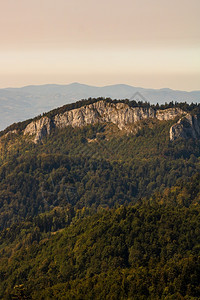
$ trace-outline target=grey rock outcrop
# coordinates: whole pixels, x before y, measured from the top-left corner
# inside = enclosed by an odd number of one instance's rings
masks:
[[[6,138],[7,137],[11,137],[13,135],[17,135],[18,131],[16,130],[11,130],[13,131],[9,131],[0,137],[0,140]]]
[[[54,119],[54,123],[56,127],[61,128],[71,125],[73,127],[79,127],[84,126],[89,124],[93,124],[106,122],[110,122],[116,125],[121,129],[124,129],[128,124],[132,124],[143,119],[155,117],[155,111],[151,108],[141,108],[143,107],[130,108],[127,104],[121,103],[108,103],[104,101],[100,101],[77,109],[71,110],[59,115],[56,115]]]
[[[177,116],[179,116],[183,114],[185,114],[185,112],[179,108],[167,108],[169,109],[161,110],[157,110],[156,113],[156,118],[159,120],[169,120],[173,119]]]
[[[36,121],[34,121],[27,125],[27,126],[24,131],[24,135],[28,134],[29,135],[35,135],[34,142],[37,143],[43,139],[46,136],[50,134],[52,126],[51,124],[51,120],[47,117],[45,116]]]
[[[92,104],[86,105],[80,108],[67,111],[62,114],[58,114],[51,120],[47,117],[43,117],[36,121],[34,121],[27,125],[24,131],[24,134],[35,135],[34,143],[37,143],[43,139],[46,135],[50,134],[52,128],[55,127],[60,128],[64,128],[68,126],[77,127],[81,127],[90,124],[102,123],[106,122],[110,122],[118,126],[120,130],[124,129],[126,130],[130,130],[129,125],[130,125],[142,120],[152,118],[156,118],[159,120],[168,120],[173,119],[177,116],[183,115],[185,113],[180,109],[176,108],[172,108],[164,110],[160,110],[156,111],[150,107],[149,108],[139,107],[131,107],[127,104],[123,103],[119,103],[107,102],[102,100]]]
[[[200,136],[200,119],[199,121],[197,115],[191,116],[193,115],[188,114],[183,117],[175,124],[171,126],[170,131],[170,140],[173,141],[179,138],[185,138],[183,139],[194,138],[199,138]]]

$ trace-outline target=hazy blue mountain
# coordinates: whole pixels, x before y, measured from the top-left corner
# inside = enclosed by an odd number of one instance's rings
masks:
[[[152,103],[163,103],[172,101],[183,102],[200,102],[200,91],[184,92],[186,91],[177,91],[169,89],[148,89],[121,84],[99,87],[76,83],[74,83],[67,85],[59,85],[53,84],[33,86],[27,86],[20,88],[12,88],[0,89],[0,130],[15,122],[22,121],[26,119],[31,118],[37,115],[68,103],[71,103],[81,99],[92,97],[109,97],[113,99],[122,99],[126,98],[130,99],[148,101]]]

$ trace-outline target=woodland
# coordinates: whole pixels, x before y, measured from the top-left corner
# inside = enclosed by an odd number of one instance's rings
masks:
[[[90,125],[80,128],[67,127],[63,129],[56,129],[39,144],[34,144],[29,136],[25,138],[22,131],[30,120],[12,125],[0,134],[0,299],[148,299],[192,299],[196,300],[200,297],[200,141],[196,139],[179,139],[173,142],[169,140],[169,129],[176,120],[164,121],[150,119],[142,121],[136,134],[126,134],[111,123]],[[193,114],[199,114],[200,104],[171,103],[160,106],[150,106],[157,110],[172,107],[178,107]],[[58,113],[102,100],[102,98],[79,101],[75,104],[68,105],[45,114],[51,118]],[[150,103],[138,103],[134,101],[122,100],[132,107],[138,106],[149,107]],[[6,134],[11,130],[18,130],[18,134]]]

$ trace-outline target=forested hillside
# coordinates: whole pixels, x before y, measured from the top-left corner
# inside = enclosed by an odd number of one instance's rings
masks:
[[[110,122],[77,128],[67,127],[62,129],[54,128],[49,136],[45,137],[41,144],[34,144],[30,136],[24,136],[20,130],[17,134],[7,131],[24,129],[28,122],[15,124],[2,134],[0,141],[0,296],[4,299],[195,299],[200,297],[199,283],[200,279],[199,259],[200,251],[199,230],[200,226],[199,205],[200,141],[196,139],[178,139],[172,142],[169,138],[169,128],[178,120],[161,121],[154,119],[147,119],[137,123],[135,133],[128,133]],[[183,103],[176,106],[192,113],[198,113],[199,105],[188,105]],[[49,112],[49,117],[72,106]],[[77,107],[99,99],[90,99],[85,102],[76,103]],[[159,108],[166,108],[176,105],[172,103]],[[147,105],[133,102],[129,105]]]
[[[35,145],[31,142],[25,141],[23,136],[6,136],[1,146],[2,162],[0,168],[0,178],[1,182],[0,189],[0,229],[12,225],[15,221],[47,211],[57,206],[64,206],[71,204],[77,208],[102,206],[111,207],[121,204],[126,204],[137,201],[141,197],[148,196],[156,190],[160,191],[175,184],[177,179],[181,178],[186,180],[199,170],[199,140],[182,140],[173,143],[169,141],[168,132],[172,121],[165,122],[153,121],[145,121],[137,135],[126,135],[110,124],[92,126],[88,126],[81,129],[68,127],[62,130],[57,130],[41,145]]]
[[[180,184],[159,194],[155,193],[151,199],[141,201],[135,205],[121,206],[116,209],[99,209],[98,213],[94,213],[91,209],[84,208],[75,212],[70,224],[63,223],[66,228],[55,233],[56,221],[63,222],[63,216],[71,215],[70,210],[64,211],[55,211],[45,214],[33,219],[29,219],[1,233],[1,242],[4,246],[4,250],[1,250],[1,283],[0,287],[1,295],[5,299],[22,295],[21,299],[199,299],[200,295],[199,281],[200,277],[200,234],[199,230],[200,214],[199,198],[200,194],[199,175],[195,175],[187,184]],[[192,200],[184,204],[185,199]]]

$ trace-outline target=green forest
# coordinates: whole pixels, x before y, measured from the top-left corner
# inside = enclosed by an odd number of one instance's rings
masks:
[[[173,142],[169,141],[169,128],[178,120],[162,121],[151,119],[141,121],[137,134],[128,134],[118,129],[115,125],[107,123],[75,128],[56,129],[40,144],[35,144],[22,133],[4,135],[10,130],[22,130],[30,121],[14,124],[1,133],[0,146],[0,299],[7,299],[195,299],[200,299],[200,141],[196,139],[180,139]],[[179,107],[192,113],[199,113],[199,105],[182,103],[172,103],[153,107],[157,110],[171,107]],[[46,114],[51,117],[58,113],[102,100],[101,98],[87,100],[59,108]],[[150,103],[140,103],[124,101],[131,106],[150,106]]]

